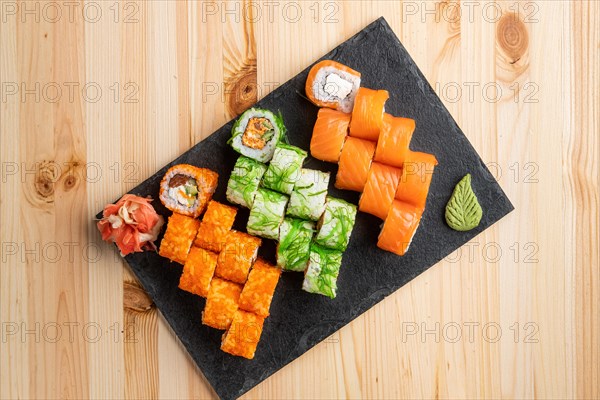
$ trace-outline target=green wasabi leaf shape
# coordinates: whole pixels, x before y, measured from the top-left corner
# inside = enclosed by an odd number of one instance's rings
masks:
[[[456,186],[450,199],[446,206],[445,217],[447,224],[453,229],[457,231],[468,231],[478,226],[481,220],[483,212],[476,196],[471,186],[471,175],[467,173]]]

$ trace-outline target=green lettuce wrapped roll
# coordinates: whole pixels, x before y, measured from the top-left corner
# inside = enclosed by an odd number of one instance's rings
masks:
[[[229,142],[234,150],[243,155],[250,158],[263,163],[270,161],[273,156],[276,147],[285,131],[285,127],[282,118],[268,110],[256,108],[251,108],[243,113],[235,123],[232,129],[232,136]]]
[[[343,200],[327,196],[325,210],[318,223],[318,232],[315,238],[315,242],[321,246],[340,251],[344,251],[347,247],[355,221],[357,211],[356,206]]]
[[[279,243],[277,247],[277,265],[283,269],[293,271],[303,271],[306,269],[309,257],[310,246],[314,231],[314,223],[307,221],[294,218],[285,218],[280,227]]]
[[[263,188],[259,188],[257,192],[251,209],[247,225],[247,232],[252,235],[277,240],[279,237],[279,228],[284,218],[286,206],[288,201],[288,196]]]
[[[245,156],[240,156],[237,160],[228,182],[226,195],[229,202],[248,208],[252,208],[253,202],[261,180],[267,169],[266,165]]]
[[[269,189],[285,194],[290,195],[294,189],[294,185],[300,177],[300,173],[304,160],[307,156],[307,152],[297,147],[284,144],[279,144],[276,148],[272,159],[263,179],[263,186]]]
[[[298,180],[295,185],[290,197],[290,202],[287,210],[287,214],[299,218],[316,221],[321,217],[325,209],[325,204],[330,176],[329,172],[322,172],[317,170],[307,169],[302,169]]]
[[[302,289],[308,292],[320,294],[327,296],[331,298],[335,298],[337,290],[337,280],[342,260],[342,253],[336,250],[325,248],[313,243],[310,247],[310,253],[308,265],[303,283]]]

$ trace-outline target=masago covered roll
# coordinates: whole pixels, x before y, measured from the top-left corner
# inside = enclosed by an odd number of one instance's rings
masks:
[[[318,223],[318,231],[315,237],[315,242],[322,246],[344,252],[348,245],[351,234],[355,223],[356,213],[356,206],[343,200],[328,196],[324,213]]]
[[[253,359],[263,330],[264,318],[253,313],[238,309],[233,315],[231,323],[222,338],[221,350],[232,355],[239,356],[249,359]]]
[[[279,242],[277,248],[277,266],[283,269],[293,271],[304,271],[308,262],[310,245],[314,232],[314,223],[296,218],[285,218],[280,228]]]
[[[186,164],[180,164],[174,166],[169,169],[163,178],[160,185],[160,200],[168,209],[176,213],[193,217],[198,217],[204,211],[214,192],[218,183],[218,173],[205,168],[201,168]]]
[[[287,195],[291,194],[295,184],[300,177],[300,172],[304,161],[307,156],[307,152],[297,147],[285,144],[279,144],[276,148],[273,157],[263,178],[262,185],[267,188]]]
[[[210,284],[213,277],[217,262],[217,254],[195,246],[192,246],[184,265],[183,272],[180,278],[179,288],[202,297],[207,297]]]
[[[229,327],[238,308],[240,294],[242,290],[242,286],[236,283],[215,277],[211,282],[204,310],[202,314],[202,323],[213,328],[225,330]]]
[[[253,235],[277,240],[279,235],[279,227],[283,221],[288,200],[286,195],[268,189],[260,188],[257,192],[253,205],[251,209],[247,224],[247,232]]]
[[[228,182],[226,194],[228,202],[240,205],[247,208],[251,208],[261,180],[267,169],[267,165],[252,159],[241,155],[237,160]]]
[[[261,244],[261,239],[239,231],[230,231],[222,250],[219,254],[215,274],[219,277],[242,284],[246,282],[248,274],[252,265],[257,258],[258,250]]]
[[[269,316],[269,308],[278,282],[282,271],[281,269],[271,265],[259,257],[254,264],[242,291],[239,301],[239,308],[246,311],[251,312],[263,317]]]
[[[360,73],[340,63],[330,60],[324,60],[314,65],[309,72],[306,82],[305,90],[308,97],[314,104],[320,107],[326,107],[335,109],[349,114],[353,108],[355,98],[360,86],[361,78]]]
[[[207,210],[204,215],[194,242],[195,246],[218,253],[222,250],[228,234],[234,222],[237,211],[236,208],[222,204],[211,199],[208,205]]]
[[[328,172],[322,172],[317,170],[307,169],[301,169],[300,178],[296,183],[290,197],[289,204],[287,210],[287,215],[314,221],[318,220],[324,211],[330,175]]]
[[[184,264],[186,260],[191,247],[199,227],[200,221],[194,218],[175,213],[168,218],[167,229],[160,245],[159,254],[163,257],[167,258],[177,263]]]
[[[243,155],[260,162],[267,162],[271,160],[276,147],[285,131],[285,127],[281,117],[268,110],[256,108],[251,108],[243,113],[235,123],[232,129],[232,135],[230,142],[234,150]]]
[[[335,298],[337,290],[337,280],[342,260],[342,253],[339,251],[323,247],[313,243],[310,247],[310,253],[308,265],[302,287],[306,292],[321,294],[331,298]]]

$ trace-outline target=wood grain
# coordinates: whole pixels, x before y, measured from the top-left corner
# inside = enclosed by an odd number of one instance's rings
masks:
[[[600,398],[599,146],[600,122],[600,4],[594,1],[481,1],[313,1],[177,1],[77,2],[71,19],[63,2],[25,3],[0,0],[0,155],[1,159],[0,236],[2,267],[0,271],[0,398],[214,398],[214,392],[114,249],[101,242],[93,221],[95,212],[261,98],[377,17],[383,14],[515,205],[515,212],[251,391],[244,398]],[[52,8],[60,7],[62,18],[55,20]]]

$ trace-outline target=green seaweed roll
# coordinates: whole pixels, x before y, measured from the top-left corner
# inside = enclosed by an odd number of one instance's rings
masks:
[[[285,270],[296,271],[304,271],[307,267],[311,242],[314,232],[314,223],[309,221],[293,218],[285,218],[280,227],[279,243],[277,249],[277,266]]]
[[[343,200],[327,196],[325,210],[318,223],[318,232],[315,238],[316,243],[324,247],[344,252],[347,247],[355,221],[356,213],[356,206]]]
[[[288,201],[288,196],[264,188],[260,188],[257,192],[251,209],[247,225],[247,232],[252,235],[275,240],[279,239],[279,228],[284,218],[286,208]]]
[[[287,214],[298,218],[316,221],[321,217],[325,209],[325,204],[330,176],[329,172],[322,172],[317,170],[307,169],[302,169],[300,175],[300,179],[296,182],[293,190],[291,194]]]
[[[325,248],[313,243],[310,247],[310,252],[308,266],[303,283],[302,289],[308,292],[313,293],[321,294],[331,298],[335,298],[337,290],[337,280],[342,260],[342,253],[336,250]]]
[[[289,195],[292,193],[295,184],[300,177],[303,162],[307,156],[307,152],[297,147],[285,144],[279,144],[276,148],[272,159],[263,179],[263,186],[272,190]]]
[[[245,156],[240,156],[236,162],[228,183],[226,195],[229,202],[235,204],[248,208],[252,208],[253,202],[261,180],[267,169],[266,165]]]

